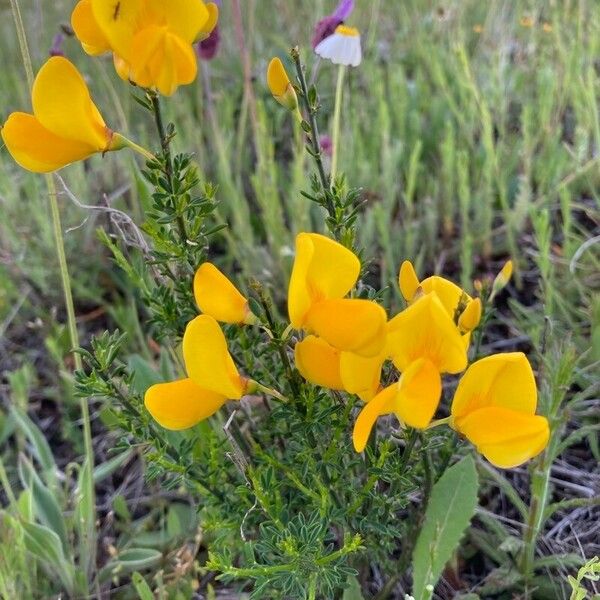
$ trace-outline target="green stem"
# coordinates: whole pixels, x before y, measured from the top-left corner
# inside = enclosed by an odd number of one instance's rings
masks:
[[[331,185],[333,187],[337,170],[339,151],[341,113],[343,90],[345,71],[346,70],[344,65],[340,65],[338,72],[335,100],[333,122],[332,149],[332,155],[330,179]]]
[[[291,53],[295,66],[302,93],[301,98],[307,112],[310,126],[310,140],[312,147],[312,153],[316,163],[323,190],[325,191],[329,189],[329,180],[325,172],[322,160],[322,153],[320,144],[318,127],[316,117],[317,107],[311,105],[309,98],[309,94],[303,67],[301,63],[298,49],[294,48]]]
[[[169,186],[169,192],[174,196],[173,175],[173,165],[170,144],[170,139],[166,131],[164,124],[160,102],[160,98],[158,94],[154,92],[147,92],[152,106],[156,125],[159,136],[165,164],[165,174],[167,178]],[[180,208],[176,202],[177,216],[176,220],[182,242],[187,244],[188,236],[185,221],[180,213]]]
[[[54,237],[67,315],[67,322],[70,344],[73,351],[80,346],[75,315],[74,303],[67,263],[60,213],[58,204],[56,187],[52,174],[47,174],[45,178],[50,204]],[[33,87],[34,78],[32,64],[28,46],[26,34],[21,15],[18,0],[10,0],[13,18],[29,89]],[[89,468],[89,474],[93,472],[94,459],[90,418],[87,398],[80,398],[80,407],[83,429],[85,460]],[[86,565],[91,566],[95,564],[95,529],[88,532],[90,543],[86,546],[90,549]],[[95,491],[91,475],[86,480],[87,484],[84,493],[88,496],[90,506],[95,507]],[[75,352],[73,358],[76,371],[83,368],[81,356]]]
[[[113,133],[113,140],[117,140],[119,142],[125,147],[130,149],[136,152],[142,156],[149,161],[155,161],[156,157],[150,152],[148,150],[129,139],[123,135],[118,133]]]
[[[316,598],[317,586],[317,574],[313,572],[310,577],[308,596],[308,600],[315,600]]]
[[[15,496],[7,474],[3,462],[2,457],[0,457],[0,481],[11,506],[16,507],[17,505],[17,501]]]

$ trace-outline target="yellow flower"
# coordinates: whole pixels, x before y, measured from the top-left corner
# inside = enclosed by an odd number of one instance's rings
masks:
[[[211,416],[221,408],[227,400],[226,396],[201,388],[190,377],[171,382],[156,384],[150,387],[145,394],[144,402],[147,409],[155,420],[164,428],[172,430],[183,430],[191,427]]]
[[[359,299],[348,299],[343,297],[355,286],[360,270],[360,262],[352,252],[337,242],[318,234],[300,233],[296,239],[296,256],[290,280],[288,296],[288,311],[292,326],[297,329],[304,329],[322,338],[338,350],[353,352],[369,358],[380,353],[385,343],[387,317],[383,308],[371,301]]]
[[[357,452],[363,452],[372,429],[378,417],[387,414],[394,413],[401,422],[414,427],[423,428],[429,424],[437,407],[441,393],[441,379],[437,368],[428,359],[419,359],[412,363],[405,371],[398,382],[387,387],[377,394],[361,411],[356,421],[353,432],[353,443]]]
[[[345,391],[359,396],[363,401],[368,402],[377,394],[380,388],[382,366],[387,358],[385,345],[379,354],[372,357],[365,357],[349,352],[342,352],[340,358],[340,374]]]
[[[92,0],[80,0],[73,10],[71,17],[71,26],[86,53],[94,56],[103,54],[111,50],[110,44],[95,19],[92,7]]]
[[[492,292],[490,296],[490,302],[500,292],[507,286],[512,276],[513,270],[513,264],[512,260],[508,260],[504,265],[500,271],[495,278],[492,285]]]
[[[295,363],[298,370],[305,379],[313,384],[335,390],[344,390],[344,385],[341,378],[340,371],[340,356],[341,352],[333,347],[325,341],[313,335],[309,335],[303,340],[299,342],[295,345]]]
[[[464,310],[460,315],[458,324],[461,332],[468,332],[474,330],[478,325],[481,319],[482,311],[482,304],[480,298],[476,298],[469,302]]]
[[[36,77],[32,91],[33,114],[18,112],[11,114],[1,130],[2,139],[15,161],[25,169],[35,172],[50,172],[61,168],[73,162],[87,158],[95,153],[102,153],[123,148],[127,141],[109,129],[91,98],[85,81],[74,65],[64,57],[57,56],[49,59],[42,67]]]
[[[256,316],[251,312],[247,299],[242,295],[228,278],[212,263],[206,262],[199,267],[195,275],[193,285],[196,302],[201,311],[222,322],[236,324],[236,323],[251,324],[256,323]]]
[[[166,383],[157,384],[150,387],[145,394],[145,406],[156,421],[162,426],[168,429],[179,430],[191,427],[215,413],[228,400],[239,400],[255,383],[240,375],[227,348],[227,344],[223,333],[216,320],[208,315],[202,315],[197,317],[187,325],[183,340],[183,353],[188,378]]]
[[[385,359],[384,353],[371,358],[366,358],[350,352],[342,352],[332,346],[323,339],[313,335],[310,335],[295,345],[295,360],[297,369],[306,380],[316,385],[335,390],[345,391],[357,395],[366,402],[372,399],[379,390],[382,365]]]
[[[410,364],[419,359],[424,358],[433,363],[440,373],[459,373],[467,367],[467,356],[466,347],[460,333],[437,294],[428,294],[418,299],[406,309],[389,321],[387,339],[387,350],[397,368],[402,372],[408,368]]]
[[[205,389],[220,393],[230,399],[239,400],[247,392],[248,380],[240,375],[227,348],[227,343],[224,335],[216,320],[208,315],[200,315],[188,323],[183,338],[183,352],[187,373],[197,384]]]
[[[296,238],[296,254],[289,285],[288,298],[288,310],[291,323],[294,328],[301,329],[304,325],[307,313],[314,304],[322,300],[343,298],[356,284],[360,271],[360,261],[352,252],[340,244],[322,235],[313,233],[299,233]]]
[[[276,101],[290,111],[298,111],[298,101],[296,93],[281,60],[276,57],[269,62],[267,73],[267,83],[270,91]]]
[[[518,466],[540,453],[548,443],[549,427],[547,419],[535,414],[537,402],[537,390],[534,375],[526,356],[521,352],[491,355],[472,364],[459,382],[451,407],[451,423],[454,429],[463,434],[491,463],[500,468],[510,468]]]
[[[76,35],[88,54],[99,54],[110,49],[115,54],[115,65],[120,76],[129,79],[141,87],[156,89],[164,95],[172,95],[179,85],[192,83],[197,73],[197,65],[192,43],[206,37],[215,28],[219,9],[213,4],[206,5],[202,0],[171,0],[167,3],[160,0],[121,0],[117,3],[104,0],[81,0],[75,8],[71,21]]]

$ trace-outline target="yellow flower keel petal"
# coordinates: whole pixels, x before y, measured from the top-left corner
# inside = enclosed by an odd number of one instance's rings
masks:
[[[144,402],[146,407],[152,416],[162,427],[172,430],[181,430],[189,428],[212,415],[221,408],[226,401],[224,396],[211,391],[205,390],[196,385],[191,379],[182,379],[172,382],[157,384],[150,387],[145,394]]]
[[[344,386],[340,374],[340,351],[334,348],[325,341],[315,336],[310,335],[295,345],[295,360],[296,366],[301,375],[308,381],[316,385],[336,390],[343,390]]]
[[[394,409],[394,405],[398,389],[396,383],[384,389],[368,403],[364,407],[358,415],[353,431],[353,443],[354,447],[357,452],[362,452],[365,448],[373,427],[378,417],[391,413]]]

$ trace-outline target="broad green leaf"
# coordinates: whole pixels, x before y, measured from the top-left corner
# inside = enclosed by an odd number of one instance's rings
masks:
[[[56,477],[57,467],[50,447],[44,435],[31,419],[22,411],[13,405],[10,410],[10,414],[19,430],[23,433],[30,443],[35,457],[39,462],[42,468],[46,482],[54,488],[57,484]]]
[[[59,578],[66,591],[70,594],[73,590],[74,586],[74,573],[73,566],[66,560],[60,539],[56,533],[45,526],[34,523],[23,522],[24,540],[27,550],[33,555],[45,564],[46,568],[48,569]]]
[[[132,572],[147,569],[155,566],[162,560],[162,553],[156,550],[145,548],[131,548],[123,551],[104,568],[102,570],[99,575],[100,581],[105,581],[114,576],[128,574]]]
[[[341,600],[364,600],[360,584],[356,577],[349,577],[348,581],[349,585],[345,589]]]
[[[140,600],[154,600],[154,595],[150,587],[146,581],[140,573],[136,571],[132,576],[132,581]]]
[[[476,468],[472,457],[468,456],[449,468],[433,487],[426,511],[424,523],[419,535],[413,554],[413,595],[416,600],[429,600],[432,596],[434,587],[442,573],[444,567],[457,547],[476,510],[478,495],[478,481]]]
[[[37,474],[33,466],[26,457],[21,456],[19,463],[19,471],[23,487],[31,490],[34,512],[37,520],[57,534],[61,542],[63,549],[66,553],[68,548],[67,541],[67,528],[59,502],[52,491],[47,487],[44,484]]]

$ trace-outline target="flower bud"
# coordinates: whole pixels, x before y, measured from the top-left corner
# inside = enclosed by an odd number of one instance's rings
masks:
[[[290,111],[295,112],[298,110],[298,99],[295,91],[281,60],[275,56],[269,64],[267,72],[267,84],[275,100]]]

